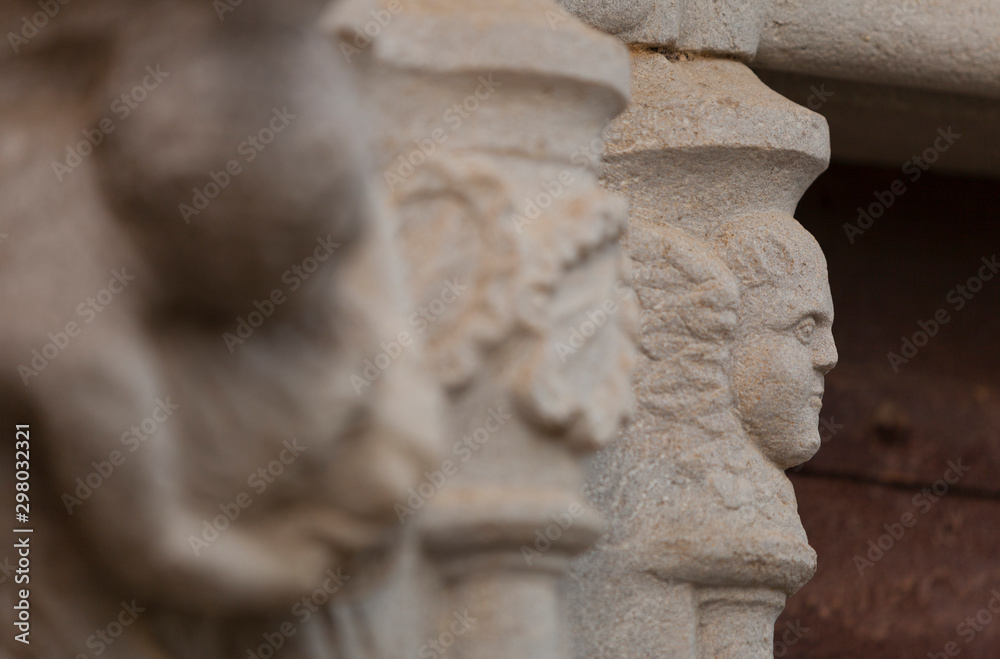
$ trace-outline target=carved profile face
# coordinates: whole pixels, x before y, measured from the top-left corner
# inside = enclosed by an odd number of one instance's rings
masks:
[[[770,460],[783,469],[807,461],[820,447],[818,416],[821,409],[825,375],[836,365],[838,357],[832,333],[833,307],[824,256],[818,244],[793,218],[775,213],[737,219],[718,233],[717,248],[741,284],[740,319],[732,352],[732,379],[737,408],[747,434]]]

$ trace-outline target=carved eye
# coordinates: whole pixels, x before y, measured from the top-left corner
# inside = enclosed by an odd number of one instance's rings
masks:
[[[813,337],[816,327],[816,323],[812,316],[801,321],[794,329],[795,336],[804,344],[809,344]]]

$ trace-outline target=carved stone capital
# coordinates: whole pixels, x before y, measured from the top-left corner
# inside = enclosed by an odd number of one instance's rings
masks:
[[[743,63],[633,50],[633,101],[607,132],[603,183],[631,201],[627,248],[633,263],[633,284],[640,306],[640,361],[632,376],[638,411],[618,440],[595,457],[588,483],[592,499],[608,519],[609,528],[596,547],[573,564],[573,632],[581,640],[577,656],[614,656],[617,648],[628,647],[633,656],[770,657],[773,624],[787,596],[802,586],[815,571],[815,558],[797,516],[794,492],[782,470],[808,459],[819,447],[818,412],[824,374],[837,362],[831,335],[832,309],[822,251],[792,217],[798,198],[829,161],[829,143],[824,119],[770,91]]]
[[[377,112],[375,150],[383,184],[400,219],[399,240],[406,256],[406,278],[416,304],[411,325],[401,328],[425,337],[435,372],[448,393],[447,425],[448,461],[414,504],[422,508],[413,518],[430,571],[439,576],[430,625],[465,607],[479,620],[456,645],[453,656],[485,658],[550,658],[568,655],[561,580],[569,560],[597,540],[603,520],[578,492],[583,480],[581,457],[607,442],[629,410],[634,303],[627,295],[625,260],[619,244],[627,216],[624,204],[597,184],[602,129],[625,105],[628,93],[628,58],[625,46],[575,20],[551,1],[525,0],[505,3],[456,1],[408,3],[362,53],[352,53],[366,69],[365,81]],[[328,24],[351,46],[370,9],[356,2],[331,15]]]

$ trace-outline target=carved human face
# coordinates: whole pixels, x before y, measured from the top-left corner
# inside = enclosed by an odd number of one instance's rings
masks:
[[[740,323],[733,351],[733,385],[739,411],[747,433],[769,459],[782,468],[792,467],[808,460],[820,447],[818,420],[824,389],[824,376],[837,364],[838,356],[832,333],[833,305],[827,278],[826,263],[821,250],[810,235],[799,227],[793,234],[782,237],[784,251],[792,265],[790,271],[772,283],[745,289],[741,297]]]

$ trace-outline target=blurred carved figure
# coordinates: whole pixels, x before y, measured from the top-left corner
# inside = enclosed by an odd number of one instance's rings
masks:
[[[626,260],[620,242],[628,212],[621,199],[597,185],[603,128],[627,103],[628,55],[623,45],[574,19],[551,0],[458,0],[397,2],[348,1],[330,14],[328,25],[341,36],[341,53],[366,71],[363,85],[373,99],[374,153],[391,204],[398,212],[406,280],[417,305],[409,330],[426,338],[430,366],[446,393],[443,418],[450,449],[399,510],[401,520],[414,529],[424,606],[409,608],[424,616],[425,644],[373,656],[463,659],[557,659],[571,656],[564,579],[570,559],[588,548],[599,536],[603,520],[581,495],[585,458],[612,438],[631,407],[630,368],[633,361],[634,301],[626,283]],[[378,639],[389,636],[394,616],[370,615]]]
[[[33,657],[243,657],[282,648],[282,657],[337,656],[346,632],[325,601],[343,597],[399,536],[394,507],[438,452],[437,390],[421,373],[417,346],[396,355],[376,379],[366,372],[382,345],[404,326],[404,298],[387,214],[369,179],[363,111],[353,78],[326,38],[313,28],[325,2],[303,0],[289,3],[111,2],[68,4],[0,59],[0,307],[0,396],[4,425],[30,424],[32,436],[32,643],[24,646],[4,634],[5,655]],[[3,25],[15,25],[38,10],[35,3],[16,2],[0,10]],[[4,450],[0,487],[12,491],[13,452]],[[15,592],[5,584],[2,597],[5,618]]]
[[[765,657],[776,613],[816,568],[783,469],[808,459],[819,446],[816,425],[824,374],[837,362],[823,256],[791,216],[798,197],[829,159],[823,119],[773,94],[737,59],[750,57],[764,15],[756,3],[623,3],[564,2],[599,28],[656,49],[631,48],[575,18],[555,0],[290,0],[44,2],[17,0],[0,7],[0,22],[17,27],[0,59],[0,409],[7,428],[28,423],[32,434],[32,644],[0,640],[4,656],[160,658],[540,659],[644,656]],[[12,490],[13,450],[0,458],[0,489]],[[638,371],[632,373],[636,306],[643,310]],[[6,618],[21,595],[5,582],[0,594]],[[609,447],[635,402],[635,418]]]

